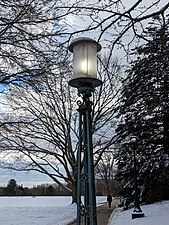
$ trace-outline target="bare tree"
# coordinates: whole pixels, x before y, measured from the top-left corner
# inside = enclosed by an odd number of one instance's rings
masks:
[[[101,159],[97,165],[96,168],[96,173],[98,177],[98,179],[102,181],[104,184],[105,190],[107,195],[108,194],[113,192],[112,187],[113,189],[113,183],[115,172],[115,161],[113,157],[112,153],[103,152]]]
[[[148,1],[140,0],[132,0],[129,2],[125,0],[121,0],[111,1],[107,0],[85,1],[81,1],[73,0],[71,4],[62,6],[62,9],[67,10],[66,18],[70,20],[68,32],[65,34],[69,35],[69,39],[76,37],[80,35],[90,35],[98,40],[102,45],[106,51],[108,56],[107,63],[107,68],[109,65],[109,61],[113,55],[115,49],[124,57],[124,53],[128,57],[132,48],[137,45],[141,42],[145,42],[149,41],[145,35],[145,29],[148,24],[152,23],[152,26],[155,26],[153,22],[154,18],[161,17],[164,22],[169,12],[169,3],[164,0],[152,0]],[[125,51],[120,51],[123,49]]]
[[[169,10],[169,3],[164,0],[153,0],[146,2],[143,0],[133,0],[129,2],[122,0],[111,1],[107,0],[92,1],[72,0],[70,1],[66,0],[63,2],[59,0],[14,0],[12,1],[1,1],[0,6],[1,10],[0,23],[0,56],[1,62],[0,79],[1,83],[4,82],[16,73],[24,70],[48,68],[48,70],[53,68],[57,63],[58,57],[63,50],[67,45],[71,39],[80,35],[89,35],[97,39],[103,46],[107,54],[107,63],[106,67],[108,68],[110,59],[113,55],[113,51],[116,47],[120,53],[123,48],[128,55],[134,44],[139,43],[141,39],[148,41],[144,35],[145,27],[151,22],[153,18],[158,17],[165,18]]]
[[[120,145],[115,143],[116,144],[113,144],[105,150],[96,166],[95,170],[97,178],[98,191],[102,191],[102,193],[104,193],[108,195],[110,193],[114,195],[120,194],[119,193],[121,189],[121,185],[115,178],[117,174],[117,162],[115,157],[121,146]],[[97,154],[95,157],[97,158]],[[101,189],[101,190],[99,189],[100,187]]]
[[[47,175],[54,181],[60,185],[63,181],[69,184],[67,187],[72,194],[74,202],[76,199],[76,187],[77,165],[76,155],[78,144],[78,115],[76,101],[76,94],[73,89],[68,86],[69,74],[69,68],[65,66],[60,68],[55,75],[51,74],[43,74],[38,80],[29,86],[21,83],[13,85],[6,91],[8,110],[1,119],[1,128],[0,132],[1,136],[0,140],[1,144],[0,148],[1,152],[1,167],[24,171],[34,170]],[[118,74],[120,79],[120,68],[116,60],[112,64],[111,75],[107,70],[103,71],[103,66],[100,66],[100,73],[104,82],[103,86],[97,89],[94,97],[93,116],[94,154],[97,154],[96,164],[106,148],[113,142],[114,126],[112,126],[112,120],[115,115],[115,98],[118,93],[117,76]]]
[[[0,83],[5,83],[7,84],[12,81],[25,79],[35,75],[32,71],[36,70],[36,72],[41,73],[45,70],[53,70],[60,61],[61,54],[64,50],[63,42],[62,38],[65,36],[62,34],[65,29],[61,22],[62,18],[60,11],[57,7],[60,1],[34,0],[14,0],[10,1],[1,1],[0,4],[1,11],[0,14],[0,66],[1,64],[0,73]]]

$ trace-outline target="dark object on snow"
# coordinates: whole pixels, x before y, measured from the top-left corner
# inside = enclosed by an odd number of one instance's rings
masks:
[[[109,207],[110,208],[111,208],[112,196],[110,194],[107,196],[107,200]]]

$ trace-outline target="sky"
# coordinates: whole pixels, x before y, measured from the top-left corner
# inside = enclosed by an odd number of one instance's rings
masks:
[[[9,180],[11,179],[15,179],[16,180],[18,185],[23,185],[23,187],[27,187],[30,188],[34,186],[36,186],[42,184],[47,184],[54,183],[47,175],[41,174],[37,172],[29,171],[31,172],[21,172],[11,171],[4,169],[0,169],[0,186],[5,186],[7,185]]]

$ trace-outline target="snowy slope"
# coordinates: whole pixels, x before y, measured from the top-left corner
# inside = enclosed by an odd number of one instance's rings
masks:
[[[112,214],[109,222],[108,225],[169,225],[169,201],[164,201],[162,202],[156,203],[149,205],[145,205],[141,206],[141,208],[145,215],[145,217],[141,218],[131,219],[131,216],[133,209],[128,210],[124,211],[120,211],[119,209],[116,209],[114,213]]]
[[[71,197],[35,197],[37,198],[29,197],[0,197],[0,225],[65,225],[73,221],[76,217],[76,205],[71,203]],[[112,214],[108,225],[169,225],[169,201],[165,201],[163,202],[157,203],[150,205],[145,205],[141,207],[145,214],[145,218],[131,219],[132,209],[125,211],[121,211],[117,208]],[[101,203],[106,201],[106,197],[97,197],[97,204]]]
[[[36,198],[30,197],[0,197],[0,225],[65,225],[73,221],[76,217],[76,205],[71,203],[71,197],[37,197]],[[97,197],[97,203],[106,202],[106,197]]]

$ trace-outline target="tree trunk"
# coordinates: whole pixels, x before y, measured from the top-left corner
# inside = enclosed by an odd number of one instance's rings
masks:
[[[75,203],[77,203],[77,183],[75,180],[72,184],[72,204]]]

